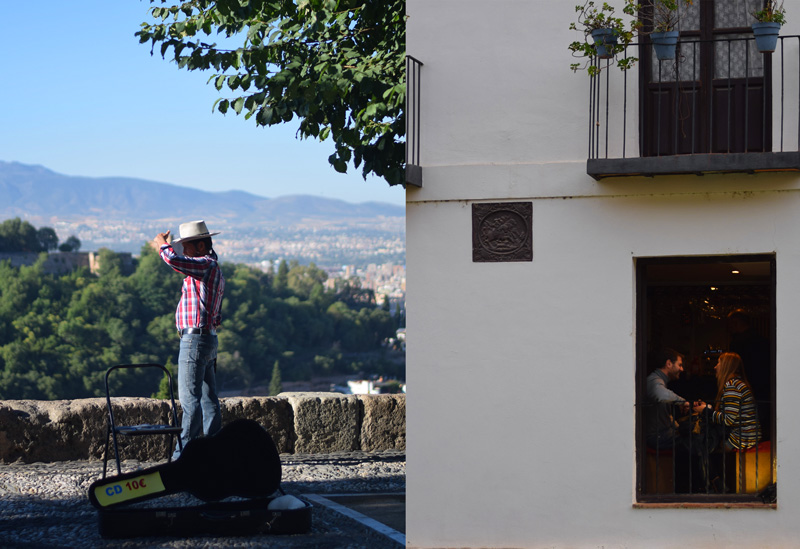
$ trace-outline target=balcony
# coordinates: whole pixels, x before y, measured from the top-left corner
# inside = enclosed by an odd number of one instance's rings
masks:
[[[406,55],[406,174],[406,185],[413,185],[417,187],[422,187],[422,169],[419,158],[420,148],[419,134],[420,120],[420,74],[423,62],[409,55]]]
[[[589,144],[587,173],[597,180],[609,177],[725,173],[751,173],[773,171],[800,171],[800,36],[780,36],[775,53],[759,53],[751,35],[741,33],[720,39],[702,40],[696,37],[682,37],[674,60],[657,60],[649,41],[629,45],[622,57],[637,56],[638,79],[616,68],[613,60],[593,59],[591,63],[602,70],[591,78],[589,100]]]
[[[422,187],[422,171],[420,163],[420,74],[423,63],[411,56],[406,55],[406,81],[407,85],[405,114],[406,118],[406,185]]]

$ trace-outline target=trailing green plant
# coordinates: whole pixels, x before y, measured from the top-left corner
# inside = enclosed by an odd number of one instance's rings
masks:
[[[598,55],[598,45],[589,39],[595,29],[611,29],[617,41],[612,44],[605,44],[609,57],[615,57],[626,50],[637,34],[647,34],[674,30],[683,15],[679,9],[680,5],[690,6],[694,4],[694,0],[646,0],[642,3],[638,3],[634,0],[624,0],[622,13],[631,17],[627,22],[621,17],[615,15],[617,9],[606,2],[599,5],[592,0],[587,0],[584,4],[575,6],[577,21],[570,24],[569,29],[583,31],[585,40],[572,42],[569,47],[575,57],[589,58],[583,63],[574,63],[569,66],[574,71],[586,69],[590,76],[596,76],[601,70],[600,65],[589,62]],[[616,60],[616,65],[623,70],[629,69],[638,61],[637,57],[626,55]]]
[[[782,0],[767,0],[764,5],[763,9],[755,11],[752,14],[757,22],[771,22],[778,23],[782,25],[786,23],[785,12]]]
[[[634,0],[626,0],[622,12],[630,17],[627,23],[620,17],[615,15],[615,8],[606,2],[598,5],[592,0],[587,0],[584,4],[575,6],[577,21],[571,23],[568,29],[584,32],[584,39],[574,41],[568,46],[574,57],[588,58],[582,63],[574,63],[569,66],[574,72],[585,68],[591,77],[600,72],[600,66],[589,62],[598,55],[597,44],[590,37],[593,31],[600,29],[608,29],[612,31],[615,41],[606,45],[610,57],[614,57],[618,54],[624,52],[633,39],[641,24],[636,17],[639,6]],[[639,58],[624,56],[616,62],[617,66],[623,70],[630,68]]]

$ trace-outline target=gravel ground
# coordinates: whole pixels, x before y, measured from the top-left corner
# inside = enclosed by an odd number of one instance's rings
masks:
[[[317,505],[312,509],[312,527],[309,533],[292,535],[264,535],[244,537],[194,537],[190,539],[161,537],[108,540],[99,535],[97,513],[87,498],[89,485],[102,475],[102,461],[67,462],[0,465],[0,547],[8,549],[112,548],[243,548],[260,547],[342,549],[349,548],[396,549],[399,544],[385,536],[327,508]],[[305,494],[378,493],[405,491],[405,454],[388,452],[375,454],[361,453],[306,456],[282,455],[282,487],[287,493],[301,497]],[[197,505],[203,503],[187,494],[177,494],[136,505],[163,506]],[[155,464],[124,461],[123,472],[149,467]]]

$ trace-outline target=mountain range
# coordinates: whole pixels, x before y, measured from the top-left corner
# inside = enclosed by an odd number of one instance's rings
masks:
[[[165,183],[122,177],[91,178],[59,174],[44,167],[0,161],[0,221],[18,217],[37,227],[53,227],[62,243],[68,236],[76,236],[81,242],[81,251],[93,251],[105,247],[117,252],[137,253],[156,234],[168,228],[175,234],[180,223],[195,219],[205,219],[211,231],[222,231],[215,243],[229,261],[254,263],[281,258],[330,266],[349,264],[391,263],[404,264],[405,250],[405,211],[403,206],[377,202],[354,203],[309,195],[292,195],[274,198],[266,198],[242,191],[208,192]]]
[[[68,220],[90,219],[103,220],[135,219],[141,221],[207,218],[217,218],[229,224],[242,224],[253,223],[288,226],[313,220],[334,222],[349,219],[358,219],[404,217],[404,208],[393,204],[374,202],[355,204],[339,200],[307,195],[292,195],[274,198],[266,198],[242,191],[208,192],[155,181],[121,177],[84,177],[59,174],[42,166],[0,161],[0,218],[5,219],[16,217],[43,222],[53,219]]]

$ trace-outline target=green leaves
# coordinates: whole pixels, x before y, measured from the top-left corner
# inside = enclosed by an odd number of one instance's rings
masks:
[[[245,98],[244,97],[240,97],[235,100],[233,104],[233,108],[237,115],[241,113],[243,107],[245,102]]]
[[[142,43],[160,44],[161,56],[172,58],[180,68],[190,70],[214,69],[217,73],[209,79],[220,93],[233,92],[233,96],[218,99],[212,107],[225,115],[230,109],[262,126],[284,123],[297,117],[299,121],[298,136],[333,140],[335,151],[328,160],[337,172],[346,172],[350,162],[361,168],[364,177],[371,173],[384,178],[390,185],[404,182],[405,26],[404,0],[301,0],[296,3],[277,0],[254,2],[243,0],[190,0],[177,5],[153,7],[150,14],[161,23],[144,23],[137,35]],[[194,36],[201,34],[227,36],[224,47],[198,41]]]
[[[574,57],[589,58],[582,63],[570,63],[570,69],[574,72],[585,68],[590,76],[596,76],[601,69],[602,64],[590,62],[594,58],[607,59],[624,54],[622,58],[617,59],[617,66],[624,71],[629,68],[639,59],[627,55],[627,47],[634,40],[635,32],[643,26],[637,16],[641,7],[635,0],[624,0],[623,13],[630,16],[627,24],[622,18],[614,16],[615,8],[606,2],[598,7],[593,0],[586,0],[584,4],[575,6],[577,21],[570,23],[568,29],[583,32],[585,39],[573,41],[568,47]],[[594,38],[593,32],[602,30],[610,31],[608,38]],[[652,0],[659,3],[673,0]],[[692,0],[682,0],[687,3]],[[596,42],[601,39],[600,45]]]

